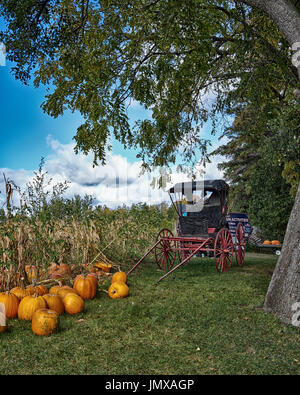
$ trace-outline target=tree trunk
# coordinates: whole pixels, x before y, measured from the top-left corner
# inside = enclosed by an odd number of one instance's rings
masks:
[[[277,263],[265,298],[264,309],[269,312],[277,313],[278,316],[284,323],[289,324],[291,323],[293,314],[292,307],[294,303],[300,302],[300,183],[298,189],[295,201],[288,224],[280,256]]]
[[[295,7],[290,0],[237,0],[253,7],[258,8],[267,13],[270,18],[275,22],[282,33],[283,33],[292,49],[298,52],[300,58],[300,15],[298,11]],[[298,77],[300,82],[300,60],[296,64],[298,65],[294,64],[298,71]]]
[[[282,247],[281,253],[271,279],[264,303],[264,309],[269,312],[276,313],[282,322],[289,324],[300,325],[300,321],[294,322],[295,312],[300,306],[300,182],[299,184],[297,194],[287,227],[285,236]],[[285,36],[292,49],[297,51],[300,56],[300,14],[290,0],[242,0],[242,2],[249,5],[260,9],[267,13],[274,21]],[[296,62],[292,62],[298,71],[299,83],[300,81],[300,60]]]

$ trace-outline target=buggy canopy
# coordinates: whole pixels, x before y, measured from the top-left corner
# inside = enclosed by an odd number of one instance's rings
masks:
[[[229,190],[229,186],[224,180],[220,179],[218,180],[208,180],[196,181],[184,182],[175,184],[171,189],[170,187],[169,193],[173,193],[180,192],[184,195],[187,190],[195,191],[203,189],[209,191],[215,191],[222,192],[220,191],[228,192]]]
[[[186,211],[198,212],[202,211],[203,207],[214,206],[214,207],[219,206],[221,211],[225,204],[229,189],[229,185],[222,179],[217,180],[207,180],[183,182],[176,184],[168,191],[172,202],[179,216],[186,215]],[[207,192],[211,192],[210,196],[208,196]],[[173,193],[175,199],[171,198]]]

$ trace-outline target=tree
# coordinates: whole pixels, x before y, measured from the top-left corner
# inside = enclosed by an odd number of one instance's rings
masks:
[[[88,0],[27,0],[20,2],[13,0],[3,0],[0,9],[8,24],[8,30],[0,37],[6,44],[9,60],[16,61],[15,76],[26,83],[33,71],[35,86],[52,83],[55,89],[47,95],[42,109],[56,118],[67,108],[80,111],[86,122],[77,129],[75,151],[94,152],[94,162],[105,159],[105,149],[109,147],[109,135],[111,131],[126,146],[140,148],[139,156],[146,165],[162,165],[175,162],[177,153],[183,152],[185,160],[191,160],[193,154],[207,156],[207,144],[200,134],[201,125],[209,118],[226,111],[237,94],[248,102],[254,102],[265,96],[270,84],[263,83],[268,80],[270,66],[275,71],[277,65],[289,71],[289,78],[286,82],[296,93],[299,86],[300,67],[291,48],[296,51],[300,42],[299,12],[300,6],[297,0],[276,0],[276,8],[271,0],[224,1],[220,0],[144,0],[137,2],[126,0],[104,0],[100,2]],[[280,268],[276,267],[265,302],[265,307],[275,312],[286,322],[291,322],[291,303],[300,300],[300,286],[298,265],[300,254],[300,185],[287,230],[280,260]],[[152,120],[139,120],[131,130],[129,124],[126,109],[131,98],[152,109]],[[211,107],[204,104],[211,90],[215,93],[216,101]]]

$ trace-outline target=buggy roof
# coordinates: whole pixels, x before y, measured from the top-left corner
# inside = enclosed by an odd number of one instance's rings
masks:
[[[217,191],[219,192],[224,191],[227,193],[229,190],[229,186],[224,180],[220,179],[216,180],[192,181],[179,183],[175,184],[171,189],[170,187],[169,193],[181,192],[184,193],[184,190],[188,189],[194,191],[199,190],[203,188],[208,191]]]

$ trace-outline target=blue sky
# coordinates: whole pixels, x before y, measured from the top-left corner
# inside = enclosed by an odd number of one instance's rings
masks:
[[[33,173],[38,167],[42,155],[46,160],[46,169],[55,181],[71,180],[70,194],[90,194],[96,197],[97,201],[107,203],[119,200],[126,204],[141,201],[147,201],[152,192],[148,190],[149,177],[139,178],[140,164],[136,157],[137,151],[130,149],[125,150],[121,143],[112,138],[113,151],[109,156],[107,166],[92,167],[93,156],[75,155],[73,150],[75,142],[72,138],[76,133],[76,129],[84,121],[79,113],[65,112],[63,116],[54,119],[43,112],[41,108],[46,92],[46,87],[34,88],[32,82],[28,87],[16,80],[11,72],[12,63],[6,62],[6,66],[0,66],[0,135],[1,139],[0,150],[0,191],[4,189],[2,171],[22,188],[26,183],[32,179]],[[130,121],[132,125],[137,119],[149,118],[151,114],[135,101],[128,111]],[[112,197],[114,193],[112,173],[120,178],[121,185],[129,184],[128,189],[123,191],[124,199],[119,196]],[[217,162],[209,165],[207,178],[216,178],[222,175],[216,168]],[[209,137],[209,123],[203,130],[203,137]],[[161,197],[160,193],[152,197],[157,203]],[[213,137],[214,147],[218,144],[217,137]],[[0,208],[3,200],[4,194],[0,193]],[[0,19],[0,29],[3,24]],[[126,182],[130,179],[130,183]]]

